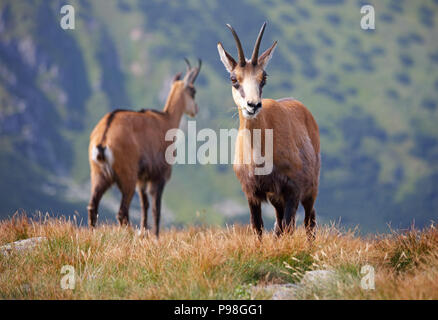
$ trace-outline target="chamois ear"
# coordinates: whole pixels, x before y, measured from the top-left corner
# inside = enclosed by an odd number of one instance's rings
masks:
[[[266,67],[270,60],[276,47],[277,43],[277,41],[274,41],[273,45],[262,54],[258,59],[258,64],[264,68]]]
[[[180,72],[179,72],[176,74],[175,75],[173,79],[173,82],[175,82],[179,80],[181,80],[182,73]]]
[[[220,42],[217,45],[218,50],[220,57],[221,60],[227,70],[227,71],[231,73],[233,71],[237,64],[233,57],[227,52],[225,50]]]

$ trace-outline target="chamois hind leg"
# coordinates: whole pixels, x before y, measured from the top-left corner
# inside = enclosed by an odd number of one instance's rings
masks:
[[[284,203],[282,199],[279,199],[275,197],[270,197],[269,199],[271,203],[274,207],[276,212],[276,222],[274,231],[276,236],[280,236],[283,232],[283,223],[282,223],[284,215]]]
[[[263,231],[263,226],[264,228],[261,212],[261,205],[260,201],[248,199],[248,202],[250,210],[250,215],[251,225],[254,230],[255,230],[260,240],[261,240],[262,235]]]
[[[161,213],[161,201],[164,188],[165,184],[165,180],[157,180],[159,181],[150,182],[149,186],[149,190],[148,190],[151,196],[152,206],[152,213],[154,220],[154,222],[153,231],[157,238],[159,237],[159,229]]]
[[[291,194],[286,200],[285,202],[285,206],[283,222],[283,230],[292,234],[294,232],[295,228],[295,219],[296,213],[299,203],[299,201],[297,197],[293,194]]]
[[[316,197],[312,195],[304,199],[302,202],[305,212],[305,216],[304,223],[308,239],[311,241],[315,239],[315,233],[314,229],[316,224],[316,212],[314,208],[315,198]]]
[[[99,203],[103,195],[108,189],[111,186],[112,182],[102,174],[92,171],[91,186],[91,195],[89,203],[87,208],[88,210],[88,225],[93,228],[96,226],[98,215],[98,209]]]
[[[145,230],[148,229],[147,218],[149,203],[146,191],[146,184],[140,181],[137,185],[138,195],[139,195],[142,213],[141,223],[140,228]]]

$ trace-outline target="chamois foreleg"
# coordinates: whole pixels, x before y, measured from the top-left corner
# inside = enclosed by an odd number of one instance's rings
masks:
[[[119,211],[117,216],[120,226],[128,226],[129,224],[129,210],[130,204],[134,194],[134,190],[133,190],[128,193],[122,193],[122,197],[120,206]]]
[[[286,200],[285,210],[284,211],[283,226],[283,230],[292,234],[294,232],[295,228],[295,217],[299,202],[297,197],[293,194],[291,194]]]
[[[127,175],[123,176],[118,174],[119,179],[117,183],[122,195],[120,206],[117,216],[120,226],[129,226],[129,209],[131,201],[135,192],[135,187],[136,181]]]
[[[261,239],[263,230],[263,222],[261,212],[261,202],[256,200],[252,200],[248,199],[248,202],[250,210],[250,215],[251,225],[252,227],[256,232],[260,239]]]
[[[280,199],[278,199],[274,197],[270,197],[269,199],[271,203],[274,207],[276,212],[276,221],[275,228],[274,232],[276,236],[280,236],[282,234],[283,230],[283,226],[284,208],[284,202]]]
[[[305,212],[305,216],[304,223],[308,239],[311,241],[315,239],[315,233],[314,229],[316,224],[316,212],[314,208],[315,196],[311,196],[302,201],[302,202]]]
[[[137,189],[140,200],[141,207],[142,213],[140,229],[148,229],[147,218],[149,203],[146,191],[146,186],[143,182],[139,183]]]
[[[155,181],[150,183],[149,192],[151,196],[152,206],[152,213],[154,220],[154,222],[153,231],[157,238],[159,237],[159,229],[161,214],[161,201],[164,188],[165,184],[165,180],[158,180],[160,181]]]

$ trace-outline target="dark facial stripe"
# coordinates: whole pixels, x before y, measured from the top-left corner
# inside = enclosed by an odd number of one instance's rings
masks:
[[[263,87],[264,87],[266,83],[267,74],[264,70],[263,73],[263,77],[261,82],[259,86],[259,89],[260,99],[262,95]]]
[[[195,98],[196,90],[194,87],[189,87],[189,85],[186,89],[191,97],[194,99]]]
[[[238,90],[242,98],[245,98],[245,93],[242,86],[239,86]]]
[[[230,77],[232,82],[232,86],[239,92],[242,98],[245,98],[245,93],[242,86],[240,85],[236,79],[236,77],[234,73],[231,73]],[[234,82],[233,80],[234,78]]]

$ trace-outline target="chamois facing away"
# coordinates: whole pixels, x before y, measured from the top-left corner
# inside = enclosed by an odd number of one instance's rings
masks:
[[[266,25],[265,21],[260,31],[250,60],[246,60],[241,43],[235,31],[231,26],[227,25],[231,31],[237,46],[238,54],[238,62],[223,48],[220,41],[217,46],[221,60],[229,73],[232,87],[232,96],[238,108],[240,124],[235,149],[234,171],[241,184],[248,201],[251,217],[251,224],[261,238],[263,226],[263,222],[261,214],[261,203],[269,200],[276,210],[276,221],[275,232],[278,236],[285,231],[293,233],[295,226],[295,215],[300,201],[305,210],[305,218],[304,222],[307,235],[310,240],[314,238],[314,228],[316,224],[316,215],[314,204],[318,191],[320,164],[320,149],[319,130],[316,122],[309,110],[300,102],[292,98],[286,98],[278,100],[266,99],[261,98],[267,75],[264,70],[272,56],[277,42],[259,56],[259,48]],[[266,129],[272,129],[273,136],[272,173],[265,175],[254,175],[254,170],[257,165],[252,158],[249,162],[244,159],[246,153],[255,151],[254,147],[248,139],[253,136],[253,129],[261,129],[262,143],[263,149],[264,133]],[[250,132],[250,135],[243,134],[243,131]]]
[[[141,228],[148,229],[147,214],[149,206],[147,192],[150,196],[152,203],[152,213],[154,220],[153,231],[158,238],[161,208],[161,200],[164,187],[171,175],[171,165],[165,160],[165,152],[168,146],[174,142],[165,140],[166,132],[170,129],[178,128],[184,112],[193,117],[198,113],[198,107],[195,101],[195,91],[194,83],[200,71],[201,65],[201,59],[197,67],[192,68],[186,58],[188,67],[186,74],[181,81],[181,72],[175,76],[163,111],[149,110],[132,111],[124,110],[116,110],[109,113],[102,118],[91,133],[89,148],[89,160],[91,171],[91,196],[88,208],[88,224],[95,228],[98,216],[98,205],[103,195],[112,184],[116,183],[122,194],[121,204],[117,216],[120,225],[129,225],[129,207],[135,191],[136,187],[140,198],[142,211]]]

